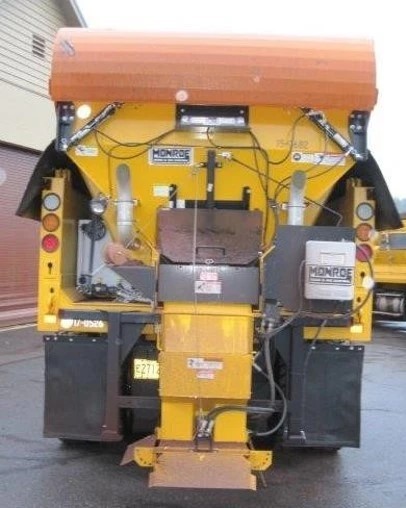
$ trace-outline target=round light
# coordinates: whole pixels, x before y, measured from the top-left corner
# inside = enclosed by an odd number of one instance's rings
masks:
[[[372,258],[373,254],[373,250],[371,246],[368,244],[358,244],[356,248],[356,256],[357,260],[361,262],[365,262]]]
[[[48,213],[50,214],[45,215],[42,220],[42,224],[44,229],[49,232],[53,232],[57,230],[58,228],[60,223],[59,219],[57,215],[52,213]]]
[[[61,203],[60,197],[57,194],[53,193],[49,193],[44,197],[43,202],[43,206],[49,211],[54,211],[58,209]]]
[[[372,235],[372,227],[370,224],[366,223],[360,223],[356,228],[356,235],[359,240],[365,242],[370,240]]]
[[[59,245],[59,240],[55,235],[51,234],[46,234],[43,238],[41,243],[42,247],[47,253],[51,253],[56,251],[58,249]]]
[[[364,221],[370,220],[374,215],[374,209],[372,205],[366,202],[363,202],[358,205],[356,209],[356,214],[358,218]]]
[[[92,199],[89,204],[91,212],[96,215],[102,215],[105,211],[107,207],[108,201],[106,197],[104,196],[100,196]]]
[[[87,104],[83,104],[79,106],[76,111],[76,114],[79,119],[86,119],[90,117],[92,111],[90,106]]]

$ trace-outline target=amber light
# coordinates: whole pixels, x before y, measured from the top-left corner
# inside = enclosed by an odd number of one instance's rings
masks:
[[[373,251],[372,247],[368,244],[358,244],[356,248],[356,256],[357,260],[361,262],[365,262],[371,259],[373,255]]]
[[[58,229],[60,222],[58,216],[55,214],[50,213],[50,214],[45,215],[42,220],[42,224],[44,229],[48,232],[53,232],[57,230],[55,229]]]
[[[359,240],[365,242],[371,239],[372,227],[370,224],[364,223],[360,223],[356,228],[356,235]]]
[[[58,237],[52,234],[48,234],[43,237],[43,238],[41,243],[42,247],[47,253],[51,253],[56,251],[58,249],[59,245],[59,241]]]

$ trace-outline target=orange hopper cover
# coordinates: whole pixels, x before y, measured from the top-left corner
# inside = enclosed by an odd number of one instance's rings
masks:
[[[228,36],[161,35],[73,28],[64,28],[58,32],[54,47],[50,92],[53,101],[100,101],[145,102],[240,105],[266,105],[300,107],[371,110],[376,103],[377,93],[375,85],[375,61],[372,41],[354,40]]]

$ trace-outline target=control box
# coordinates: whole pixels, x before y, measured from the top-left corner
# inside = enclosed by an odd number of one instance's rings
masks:
[[[304,294],[306,299],[329,300],[345,301],[354,299],[354,274],[355,268],[356,246],[354,242],[342,241],[313,241],[311,240],[306,242],[305,266],[305,290]]]

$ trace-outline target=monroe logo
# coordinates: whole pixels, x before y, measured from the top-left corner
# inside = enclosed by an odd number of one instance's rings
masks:
[[[308,265],[308,277],[309,283],[329,284],[352,285],[353,281],[354,271],[353,267],[336,266],[324,265]]]
[[[154,165],[191,165],[193,162],[193,149],[190,147],[184,147],[180,148],[176,147],[167,147],[157,146],[149,149],[149,164]]]

